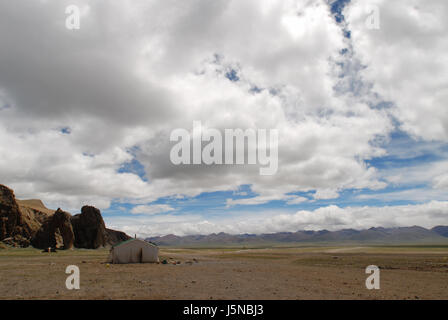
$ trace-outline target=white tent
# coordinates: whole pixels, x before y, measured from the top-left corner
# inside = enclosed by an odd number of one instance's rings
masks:
[[[154,263],[159,262],[158,255],[158,247],[151,243],[142,240],[136,239],[131,239],[120,243],[116,245],[111,248],[109,257],[108,259],[110,263],[118,264],[135,263]]]

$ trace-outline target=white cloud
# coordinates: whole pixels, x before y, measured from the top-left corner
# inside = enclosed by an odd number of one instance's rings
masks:
[[[448,196],[448,192],[441,190],[434,189],[428,188],[410,188],[410,189],[394,191],[387,192],[375,194],[365,194],[357,196],[357,198],[363,200],[374,199],[382,201],[404,201],[421,202],[425,202],[433,200],[445,200]]]
[[[335,190],[327,189],[322,189],[320,190],[319,190],[313,195],[314,199],[318,200],[323,199],[334,199],[339,197],[339,193]]]
[[[343,208],[333,205],[316,209],[312,211],[302,210],[295,213],[285,213],[272,211],[253,213],[240,212],[238,220],[225,216],[210,218],[205,218],[199,215],[172,216],[172,215],[149,217],[143,221],[130,218],[107,218],[107,222],[114,226],[132,234],[136,233],[141,237],[145,237],[170,234],[183,235],[206,234],[224,232],[232,234],[257,233],[294,232],[300,230],[321,230],[326,229],[331,231],[351,228],[360,230],[378,226],[387,227],[420,226],[431,228],[437,225],[445,225],[448,218],[448,201],[432,201],[427,203],[416,205],[388,206],[382,207],[349,207]]]
[[[135,206],[130,212],[133,214],[140,214],[153,215],[167,212],[175,210],[171,206],[163,204],[158,204],[156,205],[143,205]]]
[[[287,203],[289,205],[299,204],[304,202],[308,201],[308,199],[304,197],[296,196],[293,197],[285,203]]]
[[[430,192],[440,192],[436,189],[444,189],[446,185],[446,171],[448,167],[448,162],[445,157],[440,160],[429,162],[421,162],[411,166],[400,167],[388,169],[383,169],[380,174],[382,179],[389,182],[389,185],[402,186],[428,185],[428,189],[422,192],[427,192],[427,196],[431,197]],[[402,200],[411,200],[413,199],[408,197]],[[432,199],[430,198],[426,198],[425,201]],[[421,194],[422,190],[419,191]]]
[[[372,108],[354,96],[334,92],[340,77],[334,72],[334,62],[346,44],[341,29],[335,22],[325,2],[278,1],[242,1],[197,1],[181,3],[170,1],[129,1],[88,3],[89,9],[81,21],[81,29],[76,32],[65,30],[63,8],[68,2],[25,2],[13,5],[5,2],[0,5],[0,36],[4,50],[0,52],[0,103],[10,107],[0,109],[0,138],[3,157],[0,161],[1,181],[16,189],[19,197],[39,197],[49,203],[67,208],[78,208],[86,202],[106,209],[112,200],[144,204],[166,196],[194,196],[204,192],[235,190],[241,185],[249,185],[259,198],[239,202],[248,204],[288,198],[288,192],[317,190],[342,190],[346,188],[381,188],[386,185],[377,179],[376,169],[365,166],[364,160],[385,153],[375,142],[378,137],[387,135],[393,127],[386,112]],[[169,161],[169,132],[175,128],[190,128],[194,119],[216,128],[279,128],[279,171],[274,177],[260,177],[255,166],[175,167]],[[135,174],[117,172],[121,166],[135,155],[145,168],[147,181]],[[231,82],[224,74],[235,69],[241,81]],[[59,134],[55,128],[70,127],[70,134]],[[79,0],[69,3],[85,6],[88,2]]]
[[[434,178],[434,188],[439,189],[448,189],[448,174],[445,173],[445,174],[440,175]]]
[[[446,16],[448,9],[448,3],[443,0],[426,1],[422,0],[398,0],[394,1],[376,0],[369,1],[353,0],[344,12],[351,33],[354,50],[363,64],[367,66],[362,72],[362,76],[373,85],[373,91],[377,92],[385,99],[393,102],[395,106],[390,112],[401,122],[401,128],[416,137],[428,140],[437,140],[448,141],[448,114],[445,109],[448,102],[448,61],[445,54],[448,50],[448,39],[447,35],[448,23]],[[380,10],[380,30],[370,30],[366,28],[365,23],[368,13],[364,10],[367,5],[376,5]]]

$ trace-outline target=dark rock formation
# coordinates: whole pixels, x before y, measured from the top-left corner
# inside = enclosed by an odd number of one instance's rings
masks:
[[[0,185],[0,241],[6,240],[12,243],[16,240],[20,246],[25,246],[29,245],[29,240],[27,244],[27,239],[30,239],[40,226],[38,222],[33,220],[32,217],[28,217],[23,215],[15,199],[14,192],[10,189],[3,185]]]
[[[81,210],[81,214],[78,214],[72,217],[71,221],[75,237],[75,246],[79,248],[96,249],[107,245],[107,234],[105,224],[100,212],[101,211],[92,206],[84,206]]]
[[[43,203],[39,199],[25,200],[16,200],[12,190],[3,185],[0,185],[0,241],[8,245],[26,247],[32,244],[35,248],[47,249],[48,247],[70,249],[74,246],[78,248],[94,249],[130,239],[125,233],[105,228],[105,224],[100,212],[97,208],[90,206],[85,206],[81,209],[81,213],[74,216],[59,209],[55,212],[45,207]]]
[[[68,213],[58,209],[55,214],[47,218],[47,219],[31,241],[31,243],[34,247],[44,249],[49,247],[54,248],[72,249],[74,244],[74,234],[72,226],[71,221],[72,216]]]
[[[52,218],[50,217],[42,226],[35,235],[31,241],[31,245],[36,248],[44,249],[50,247],[53,245],[56,247],[56,244],[53,244],[51,240]]]
[[[117,243],[131,239],[131,237],[127,235],[127,234],[123,232],[110,229],[106,229],[107,237],[107,243],[111,245],[113,245]]]
[[[65,212],[58,208],[53,217],[53,229],[55,232],[57,228],[62,236],[62,238],[64,245],[64,249],[72,249],[74,244],[74,233],[71,222],[72,217],[69,213]]]
[[[48,247],[70,249],[74,247],[78,248],[95,249],[130,239],[129,236],[122,232],[109,229],[106,229],[105,224],[100,212],[97,208],[90,206],[84,206],[79,214],[72,216],[68,213],[58,209],[55,214],[47,219],[31,242],[34,247],[44,249]]]
[[[8,227],[7,229],[8,222],[8,218],[6,217],[0,216],[0,241],[8,237]],[[0,213],[1,214],[2,214],[1,210]]]

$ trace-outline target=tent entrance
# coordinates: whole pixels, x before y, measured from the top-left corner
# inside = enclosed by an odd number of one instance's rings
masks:
[[[138,254],[138,261],[139,263],[143,263],[143,250],[144,249],[140,248]]]

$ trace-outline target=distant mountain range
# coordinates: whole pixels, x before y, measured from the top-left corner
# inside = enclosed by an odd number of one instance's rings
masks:
[[[338,231],[330,231],[326,230],[312,231],[283,232],[268,234],[246,234],[234,235],[223,233],[204,235],[177,236],[172,234],[164,236],[152,237],[145,239],[160,246],[179,247],[208,247],[231,246],[255,246],[278,245],[317,243],[324,244],[381,244],[448,244],[448,226],[438,226],[431,229],[427,229],[417,226],[410,227],[384,228],[380,227],[363,230],[345,229]]]

